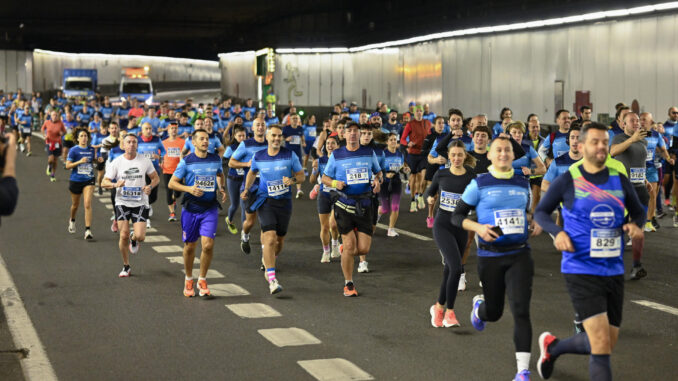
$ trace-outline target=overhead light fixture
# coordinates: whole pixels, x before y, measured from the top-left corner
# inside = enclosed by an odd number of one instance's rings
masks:
[[[76,53],[60,52],[41,49],[35,49],[33,53],[74,58],[110,59],[140,60],[146,63],[165,63],[170,62],[174,63],[195,64],[206,65],[218,67],[219,61],[169,57],[136,55],[94,53]]]
[[[254,55],[256,54],[255,51],[239,51],[241,52],[236,52],[222,53],[218,54],[219,59],[220,58],[237,56]]]

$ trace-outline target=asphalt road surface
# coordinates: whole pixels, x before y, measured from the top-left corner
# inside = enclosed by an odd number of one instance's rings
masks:
[[[479,292],[475,255],[467,263],[468,290],[459,294],[455,308],[461,328],[432,328],[428,308],[435,302],[442,274],[441,258],[425,225],[425,212],[412,214],[403,209],[397,227],[422,237],[387,238],[384,230],[378,228],[368,260],[372,273],[354,275],[359,298],[347,298],[342,295],[343,279],[338,261],[320,264],[321,249],[315,202],[306,197],[295,201],[291,227],[276,272],[285,291],[271,297],[260,266],[258,227],[252,232],[252,254],[244,256],[239,247],[239,236],[229,234],[221,219],[211,268],[219,273],[207,277],[215,297],[207,300],[182,296],[183,269],[176,246],[182,246],[179,222],[169,223],[163,188],[160,192],[148,237],[159,242],[146,242],[131,259],[132,277],[123,280],[116,277],[122,266],[116,236],[109,230],[111,211],[106,208],[108,196],[94,198],[93,206],[95,242],[84,242],[83,210],[78,211],[76,234],[67,233],[69,204],[68,173],[60,167],[54,184],[45,175],[46,158],[37,138],[33,157],[18,157],[19,205],[12,217],[2,219],[0,230],[0,251],[53,368],[59,380],[147,380],[178,379],[261,380],[368,379],[429,380],[435,379],[510,380],[516,372],[512,336],[513,322],[508,306],[500,322],[489,324],[483,332],[476,332],[468,321],[472,297]],[[626,284],[624,315],[619,343],[611,359],[615,379],[671,380],[678,339],[678,289],[676,280],[678,231],[664,217],[660,231],[648,234],[644,263],[649,277]],[[560,257],[545,234],[530,241],[536,265],[531,309],[533,337],[531,368],[534,379],[539,379],[534,365],[538,357],[537,338],[546,329],[560,337],[572,334],[573,310],[559,270]],[[22,353],[10,338],[4,315],[0,320],[0,380],[23,380],[19,366]],[[570,355],[559,358],[552,380],[588,380],[588,357]],[[648,301],[675,308],[666,310],[643,306],[633,301]],[[160,245],[169,252],[156,252]]]

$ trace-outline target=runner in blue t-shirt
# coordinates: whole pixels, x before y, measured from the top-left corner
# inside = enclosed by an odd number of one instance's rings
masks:
[[[283,290],[277,279],[275,272],[276,257],[281,253],[291,217],[292,207],[292,185],[302,183],[305,178],[298,156],[292,150],[282,147],[283,131],[279,125],[273,125],[268,128],[266,137],[268,144],[267,149],[256,152],[251,162],[250,170],[245,181],[245,189],[240,196],[244,201],[254,197],[250,210],[257,210],[262,234],[263,253],[262,260],[265,267],[270,293],[274,294]],[[260,177],[256,194],[250,194],[249,189],[254,183],[257,173]]]
[[[558,125],[558,130],[546,136],[538,150],[539,157],[548,165],[553,158],[561,156],[569,151],[569,147],[567,141],[567,136],[570,128],[571,122],[569,111],[563,109],[556,112],[556,122]]]
[[[372,220],[373,209],[372,204],[373,194],[379,194],[382,175],[377,156],[372,148],[360,146],[359,138],[360,134],[359,125],[354,122],[348,122],[345,129],[346,146],[335,150],[329,158],[322,180],[322,184],[336,189],[333,196],[335,218],[339,232],[342,236],[343,250],[341,254],[342,270],[345,279],[344,296],[351,297],[358,296],[353,280],[353,271],[355,263],[355,256],[367,255],[370,249],[373,231]]]
[[[332,152],[339,148],[339,142],[337,136],[328,136],[324,145],[324,155],[318,158],[313,164],[313,169],[309,180],[311,184],[318,184],[310,194],[312,200],[317,196],[317,208],[320,224],[320,236],[323,249],[323,253],[321,259],[321,263],[329,263],[332,258],[340,258],[339,245],[339,234],[336,224],[331,222],[332,203],[330,193],[334,188],[322,185],[322,175]]]
[[[452,225],[476,232],[478,239],[478,272],[484,293],[474,296],[470,322],[476,330],[480,331],[484,329],[486,322],[494,322],[500,319],[504,310],[504,301],[507,295],[514,318],[514,333],[515,357],[517,361],[516,380],[529,380],[529,367],[532,332],[529,312],[534,268],[530,247],[528,243],[528,223],[527,214],[531,208],[529,179],[521,173],[516,173],[512,167],[514,156],[510,138],[499,136],[492,141],[488,157],[492,163],[488,169],[489,173],[481,174],[466,187],[452,215]],[[467,217],[472,207],[477,211],[477,223]]]
[[[229,168],[226,181],[230,204],[225,220],[228,230],[233,234],[237,234],[238,230],[233,221],[236,212],[240,205],[240,192],[245,176],[245,168]],[[228,146],[223,156],[224,161],[227,165],[240,143],[245,140],[246,134],[244,127],[240,126],[236,126],[233,131],[233,137],[231,142]],[[241,208],[241,223],[244,223],[245,219],[245,210]]]
[[[283,127],[283,134],[285,142],[285,147],[294,152],[301,160],[303,157],[302,150],[306,145],[305,141],[304,130],[301,124],[300,117],[296,114],[291,114],[288,119],[291,125]],[[303,194],[300,182],[296,186],[296,198],[300,198]]]
[[[24,150],[24,146],[25,144],[26,156],[31,156],[32,153],[31,148],[31,137],[32,133],[33,117],[29,106],[25,105],[21,114],[22,115],[17,115],[17,126],[19,130],[22,141],[21,145],[20,143],[22,153]]]
[[[148,123],[144,123],[141,127],[141,134],[138,140],[138,146],[137,151],[138,155],[145,157],[150,159],[157,173],[162,173],[160,166],[160,159],[167,153],[159,137],[153,135],[152,126]],[[153,210],[152,206],[157,199],[158,195],[158,187],[154,187],[149,196],[149,218],[146,219],[147,228],[151,228],[151,218],[153,215]],[[151,181],[150,176],[146,176],[146,181],[149,185]]]
[[[576,164],[555,180],[536,208],[535,218],[539,225],[535,231],[537,235],[542,228],[554,237],[554,245],[563,255],[561,268],[578,320],[583,322],[584,331],[566,339],[558,339],[547,331],[539,336],[540,357],[536,367],[543,380],[551,376],[557,357],[565,353],[590,354],[589,371],[591,380],[612,380],[610,355],[617,342],[622,315],[624,292],[623,231],[633,239],[644,236],[641,228],[645,220],[645,211],[628,177],[605,165],[608,154],[608,129],[604,124],[592,123],[584,127],[581,136],[584,158],[581,164]],[[563,204],[564,229],[560,227],[551,220],[550,215],[557,206]],[[624,214],[626,208],[632,222],[628,222]]]
[[[76,129],[76,136],[78,145],[70,149],[66,163],[66,170],[72,170],[70,177],[69,188],[72,203],[70,210],[70,217],[68,231],[72,234],[76,232],[75,219],[77,211],[82,195],[84,195],[83,205],[85,209],[85,239],[88,240],[94,239],[90,229],[92,220],[92,212],[91,203],[93,191],[95,183],[94,166],[94,161],[96,157],[95,149],[89,145],[90,135],[86,129]]]
[[[266,131],[265,121],[260,118],[256,118],[253,122],[252,128],[254,136],[241,142],[234,152],[229,161],[229,167],[235,169],[243,169],[246,175],[250,168],[251,160],[255,153],[266,148],[268,144],[265,137]],[[245,254],[249,254],[251,250],[249,239],[249,233],[254,225],[256,216],[256,211],[249,209],[250,204],[241,200],[241,208],[245,211],[246,215],[241,232],[241,249]],[[255,182],[249,191],[253,191],[259,185]],[[243,182],[240,192],[246,189]]]
[[[220,207],[217,192],[223,203],[227,197],[224,188],[224,179],[221,158],[217,155],[208,152],[209,140],[209,134],[203,130],[196,130],[192,135],[195,151],[182,159],[176,169],[169,183],[169,189],[184,192],[182,200],[183,209],[181,219],[184,247],[184,260],[185,284],[183,293],[187,298],[195,295],[192,273],[197,241],[201,239],[200,271],[197,286],[200,296],[211,296],[210,291],[207,286],[206,277],[213,255],[214,240],[218,224],[218,211]]]

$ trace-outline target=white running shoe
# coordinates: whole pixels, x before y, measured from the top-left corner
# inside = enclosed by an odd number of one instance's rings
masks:
[[[368,263],[367,261],[363,261],[359,263],[358,270],[359,273],[367,273],[369,272]]]
[[[340,258],[341,256],[341,254],[339,250],[339,245],[333,245],[331,249],[331,258]]]
[[[467,284],[465,273],[462,273],[460,277],[458,287],[458,291],[465,291],[466,289],[466,282]]]
[[[129,250],[131,254],[137,254],[139,249],[139,243],[136,241],[132,239],[130,239]]]
[[[388,228],[387,232],[387,236],[390,237],[398,237],[399,235],[400,234],[395,231],[395,228]]]
[[[323,252],[321,260],[321,263],[330,263],[330,252]]]
[[[121,272],[119,273],[119,277],[121,278],[125,277],[129,277],[131,273],[131,267],[129,266],[124,266]]]
[[[152,217],[153,215],[153,207],[151,206],[149,206],[149,217]]]
[[[146,221],[146,228],[149,229],[151,228],[151,221],[149,217]]]
[[[85,233],[84,238],[86,240],[91,240],[93,239],[93,235],[90,229],[87,229]]]
[[[269,281],[269,288],[270,294],[275,294],[281,292],[283,289],[281,285],[279,283],[277,279],[273,279],[270,283]]]
[[[417,198],[418,208],[418,209],[422,210],[426,208],[426,205],[424,200],[423,195],[421,195]]]
[[[71,221],[69,218],[68,232],[72,234],[76,233],[76,226],[74,221]]]
[[[20,145],[20,151],[23,153],[25,150],[25,146],[22,142]]]

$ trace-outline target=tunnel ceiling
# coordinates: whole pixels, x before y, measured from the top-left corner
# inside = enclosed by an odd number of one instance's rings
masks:
[[[257,49],[264,47],[350,47],[405,38],[437,32],[550,18],[650,4],[660,2],[567,0],[484,1],[430,0],[408,1],[399,0],[383,1],[278,1],[274,0],[214,1],[187,1],[161,0],[88,2],[67,0],[54,1],[3,1],[0,7],[0,49],[31,50],[35,48],[71,52],[156,55],[216,60],[217,53]]]

